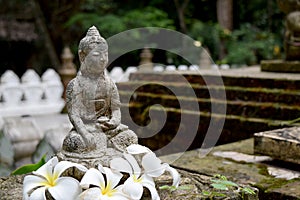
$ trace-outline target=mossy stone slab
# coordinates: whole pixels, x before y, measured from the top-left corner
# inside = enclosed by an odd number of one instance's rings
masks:
[[[282,72],[295,73],[300,73],[300,62],[298,61],[294,61],[276,60],[265,60],[261,61],[261,69],[262,71],[275,72]]]
[[[291,127],[289,128],[285,128],[268,131],[258,133],[254,134],[254,140],[255,144],[254,149],[255,153],[267,155],[273,158],[293,163],[300,164],[300,127]]]

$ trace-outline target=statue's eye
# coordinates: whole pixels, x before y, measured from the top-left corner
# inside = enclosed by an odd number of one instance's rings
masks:
[[[93,55],[96,56],[100,55],[100,53],[96,51],[97,52],[93,52]]]

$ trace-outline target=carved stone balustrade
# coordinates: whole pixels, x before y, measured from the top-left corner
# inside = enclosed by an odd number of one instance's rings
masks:
[[[52,69],[48,69],[41,77],[32,69],[28,69],[23,75],[20,80],[18,76],[11,70],[7,70],[0,78],[0,116],[4,117],[11,116],[37,115],[42,114],[51,114],[60,113],[63,108],[65,104],[64,100],[62,98],[63,89],[63,85],[58,74]]]

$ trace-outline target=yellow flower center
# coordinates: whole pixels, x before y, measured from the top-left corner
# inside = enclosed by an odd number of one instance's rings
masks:
[[[139,179],[136,175],[133,175],[133,179],[135,183],[136,181],[138,183],[142,181],[142,180],[141,176]]]
[[[116,190],[111,188],[111,184],[109,181],[105,188],[101,191],[102,195],[105,195],[109,197],[113,196],[113,195],[116,191]]]
[[[45,176],[46,180],[40,184],[43,185],[46,187],[54,187],[56,184],[56,180],[57,182],[58,176],[55,174],[48,174]]]

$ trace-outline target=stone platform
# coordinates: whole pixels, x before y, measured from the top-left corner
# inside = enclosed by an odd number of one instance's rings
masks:
[[[300,71],[300,62],[298,61],[293,61],[275,60],[263,60],[261,63],[261,70],[263,71],[276,72],[293,73],[299,73]]]
[[[168,190],[158,190],[162,200],[177,200],[188,199],[194,200],[201,199],[208,199],[201,196],[201,191],[211,191],[210,180],[214,174],[218,174],[225,175],[229,180],[242,185],[257,188],[259,191],[258,198],[264,200],[295,200],[300,198],[300,174],[299,165],[292,165],[278,162],[267,156],[258,156],[253,153],[254,143],[254,138],[215,147],[207,156],[201,158],[200,149],[185,152],[182,154],[173,154],[160,157],[162,161],[170,163],[173,167],[177,168],[182,176],[181,186],[188,187],[185,189],[181,189],[171,192]],[[6,200],[13,199],[21,199],[23,176],[0,177],[0,196]],[[167,175],[162,177],[156,185],[160,186],[165,184],[169,185],[172,181],[171,177]],[[233,194],[229,199],[239,199]],[[257,199],[256,195],[254,197],[244,199]],[[145,196],[144,200],[148,200],[150,198]]]
[[[253,151],[254,147],[254,138],[249,139],[233,143],[217,146],[205,157],[201,157],[200,151],[199,149],[186,152],[180,156],[180,154],[173,154],[160,157],[165,162],[172,162],[172,166],[176,167],[183,170],[191,172],[209,175],[220,174],[227,176],[228,179],[240,184],[251,185],[259,189],[259,199],[266,200],[293,200],[300,199],[300,166],[277,161],[267,156],[263,156],[255,155]]]
[[[286,128],[275,130],[257,133],[254,134],[254,139],[255,143],[254,148],[254,152],[258,154],[267,155],[273,158],[278,159],[284,161],[300,164],[300,127],[294,127],[290,128]]]

